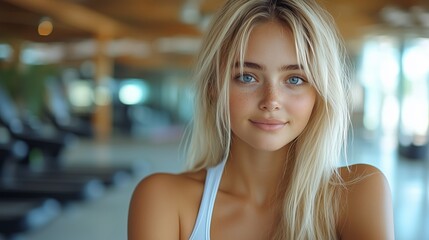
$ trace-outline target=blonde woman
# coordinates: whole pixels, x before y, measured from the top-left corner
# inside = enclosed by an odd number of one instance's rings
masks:
[[[392,206],[389,187],[384,175],[377,169],[368,165],[356,165],[338,169],[341,153],[344,149],[348,122],[348,112],[347,75],[343,50],[330,16],[313,0],[230,0],[218,13],[204,39],[196,68],[196,104],[192,130],[188,144],[188,158],[190,171],[182,174],[155,174],[143,180],[136,188],[130,205],[128,238],[132,240],[191,239],[195,240],[214,239],[222,240],[283,239],[354,239],[377,240],[394,238]]]

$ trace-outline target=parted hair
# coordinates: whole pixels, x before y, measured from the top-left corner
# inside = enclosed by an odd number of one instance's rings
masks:
[[[288,180],[284,184],[283,208],[276,232],[272,233],[272,239],[336,239],[339,231],[337,222],[340,209],[339,202],[342,185],[342,180],[337,170],[345,149],[349,121],[348,66],[345,51],[331,15],[314,0],[229,0],[214,17],[211,24],[204,37],[194,72],[195,90],[195,111],[186,140],[186,158],[189,170],[199,170],[216,165],[230,153],[231,133],[229,107],[229,83],[232,77],[232,70],[236,61],[243,62],[247,43],[252,29],[257,25],[265,22],[276,21],[292,31],[297,51],[297,58],[305,73],[308,81],[317,90],[317,97],[310,120],[304,130],[292,143],[292,152],[285,161],[285,173]]]

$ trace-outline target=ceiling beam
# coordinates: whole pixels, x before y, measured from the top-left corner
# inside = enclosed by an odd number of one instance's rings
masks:
[[[108,1],[101,3],[97,1],[93,2],[87,2],[89,3],[81,2],[87,7],[94,10],[110,16],[117,17],[121,19],[129,19],[130,21],[134,21],[142,23],[147,22],[158,22],[165,23],[177,21],[180,21],[180,19],[182,4],[179,0],[174,3],[167,3],[163,1],[156,2],[140,1],[128,1],[125,3],[121,1]]]
[[[166,23],[161,26],[157,23],[151,22],[139,25],[139,27],[127,25],[101,13],[84,6],[70,2],[61,0],[5,0],[10,3],[28,10],[34,12],[53,18],[54,20],[62,22],[74,28],[91,33],[97,36],[101,36],[109,38],[124,37],[129,37],[148,40],[155,39],[161,37],[165,37],[181,35],[194,36],[201,36],[201,32],[194,26],[183,24],[179,22]]]
[[[5,0],[10,3],[21,7],[28,10],[40,13],[58,20],[78,29],[104,36],[109,36],[113,37],[118,35],[126,27],[112,19],[101,14],[76,4],[59,0]]]
[[[92,38],[92,34],[77,29],[73,29],[58,27],[56,27],[52,33],[48,36],[40,36],[37,31],[37,26],[25,25],[21,24],[1,23],[0,21],[0,32],[2,33],[0,36],[0,40],[17,39],[22,39],[34,42],[44,43],[57,42],[65,42],[83,39]]]

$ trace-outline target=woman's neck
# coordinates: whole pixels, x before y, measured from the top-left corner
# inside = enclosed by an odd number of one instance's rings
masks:
[[[288,156],[288,147],[286,146],[276,151],[264,151],[258,150],[246,144],[233,144],[231,146],[231,150],[227,161],[223,178],[223,186],[225,190],[242,197],[244,197],[258,205],[270,204],[278,199],[280,191],[285,188],[280,184],[284,183],[284,175],[286,167],[286,160]]]

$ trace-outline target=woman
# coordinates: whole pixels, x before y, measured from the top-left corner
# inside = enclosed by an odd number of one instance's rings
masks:
[[[314,0],[229,0],[216,16],[203,42],[195,72],[197,88],[195,113],[188,151],[190,171],[182,174],[155,174],[143,180],[136,188],[131,202],[129,216],[129,239],[247,239],[393,239],[393,217],[389,186],[383,174],[377,169],[368,165],[356,165],[345,168],[338,168],[342,150],[344,150],[348,121],[347,75],[343,50],[330,16]]]

